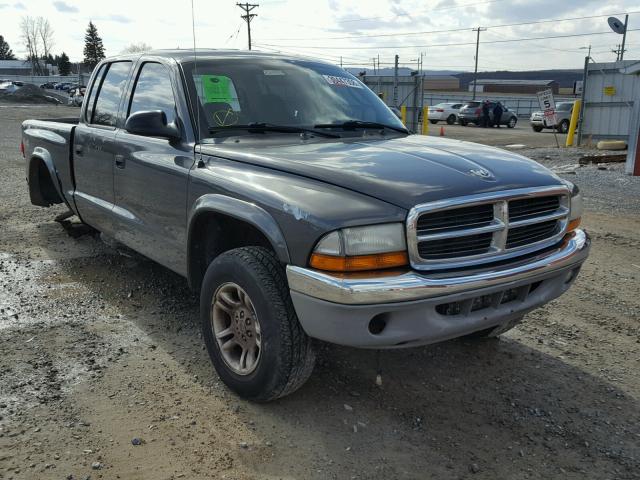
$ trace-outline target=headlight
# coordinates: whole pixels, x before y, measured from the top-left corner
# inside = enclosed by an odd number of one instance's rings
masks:
[[[571,182],[565,180],[565,184],[571,189],[570,210],[569,223],[567,228],[567,232],[573,231],[578,228],[581,222],[581,217],[583,213],[583,205],[582,198],[579,187]]]
[[[395,223],[360,227],[354,227],[346,228],[326,234],[317,244],[310,259],[310,266],[321,270],[346,272],[353,271],[374,270],[404,266],[408,264],[404,231],[404,225],[400,223]]]

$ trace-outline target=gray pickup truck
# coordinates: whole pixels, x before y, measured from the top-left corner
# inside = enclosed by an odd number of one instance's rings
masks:
[[[590,239],[579,226],[582,209],[580,190],[530,159],[508,152],[472,143],[411,134],[377,96],[352,75],[333,65],[308,59],[251,52],[177,50],[116,57],[105,60],[95,69],[78,119],[24,121],[22,143],[31,202],[41,206],[64,203],[80,220],[110,238],[186,277],[194,292],[199,292],[202,330],[211,360],[221,379],[242,397],[264,402],[296,391],[310,375],[314,364],[314,339],[355,347],[380,349],[418,346],[463,336],[496,336],[517,324],[525,314],[559,296],[570,287],[588,254]]]

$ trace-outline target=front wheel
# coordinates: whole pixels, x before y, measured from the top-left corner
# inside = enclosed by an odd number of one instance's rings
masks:
[[[429,120],[430,123],[435,125],[436,124],[438,123],[438,120]]]
[[[304,332],[297,318],[290,296],[284,269],[271,251],[260,247],[243,247],[226,252],[215,259],[207,268],[202,285],[200,303],[202,333],[211,360],[221,380],[231,389],[246,399],[261,402],[270,401],[289,394],[301,387],[311,375],[315,361],[311,340]]]
[[[534,132],[542,132],[543,128],[543,127],[535,125],[531,127]]]
[[[515,117],[511,117],[508,122],[507,124],[508,128],[515,128],[517,122],[517,118]]]
[[[567,120],[563,120],[558,126],[557,128],[559,133],[565,134],[568,132],[569,128],[569,121]]]

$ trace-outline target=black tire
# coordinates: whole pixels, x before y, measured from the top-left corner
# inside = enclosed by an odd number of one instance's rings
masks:
[[[265,402],[288,395],[302,386],[312,373],[315,362],[315,356],[311,340],[302,329],[291,301],[284,269],[272,252],[262,247],[243,247],[226,252],[215,259],[208,267],[203,280],[200,301],[201,327],[206,346],[213,364],[221,380],[241,397],[258,402]],[[257,365],[253,371],[246,375],[237,374],[229,367],[223,358],[213,332],[210,317],[212,301],[219,287],[230,282],[239,285],[251,299],[260,325],[261,349]]]
[[[437,124],[438,122],[438,120],[430,120],[428,121],[432,124]]]
[[[543,128],[544,127],[538,126],[532,126],[532,130],[535,132],[542,132]]]
[[[447,117],[446,122],[448,125],[452,125],[454,124],[456,120],[456,116],[453,114],[452,114]]]
[[[517,123],[517,117],[513,116],[511,116],[507,124],[507,127],[510,128],[515,128],[515,127]]]
[[[558,134],[559,133],[565,134],[568,132],[569,128],[569,121],[565,119],[566,120],[561,121],[561,122],[557,127]]]

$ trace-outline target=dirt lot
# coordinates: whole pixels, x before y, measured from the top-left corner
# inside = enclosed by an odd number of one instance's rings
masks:
[[[442,128],[445,137],[482,143],[497,146],[504,146],[514,144],[523,144],[530,148],[535,147],[555,147],[556,143],[553,130],[544,130],[538,133],[532,131],[527,118],[519,118],[518,122],[515,128],[511,129],[504,126],[497,128],[495,127],[488,129],[471,125],[466,126],[456,125],[448,125],[444,122],[440,122],[436,125],[430,124],[428,134],[431,136],[439,136]],[[566,141],[566,135],[558,134],[557,139],[562,147]]]
[[[593,238],[592,254],[571,292],[529,316],[525,323],[501,339],[481,342],[457,341],[416,349],[382,353],[383,386],[375,386],[375,353],[322,345],[319,363],[310,382],[294,395],[266,406],[246,403],[227,391],[211,369],[197,326],[197,300],[180,277],[141,257],[119,255],[91,235],[73,236],[52,220],[63,208],[41,209],[30,205],[24,179],[24,162],[18,152],[20,122],[25,118],[68,115],[67,107],[4,107],[0,108],[0,404],[0,478],[5,479],[464,479],[640,479],[640,472],[640,179],[623,176],[619,165],[605,171],[586,166],[569,177],[581,183],[588,209],[584,221]],[[554,167],[575,162],[575,155],[540,149],[522,151]]]

